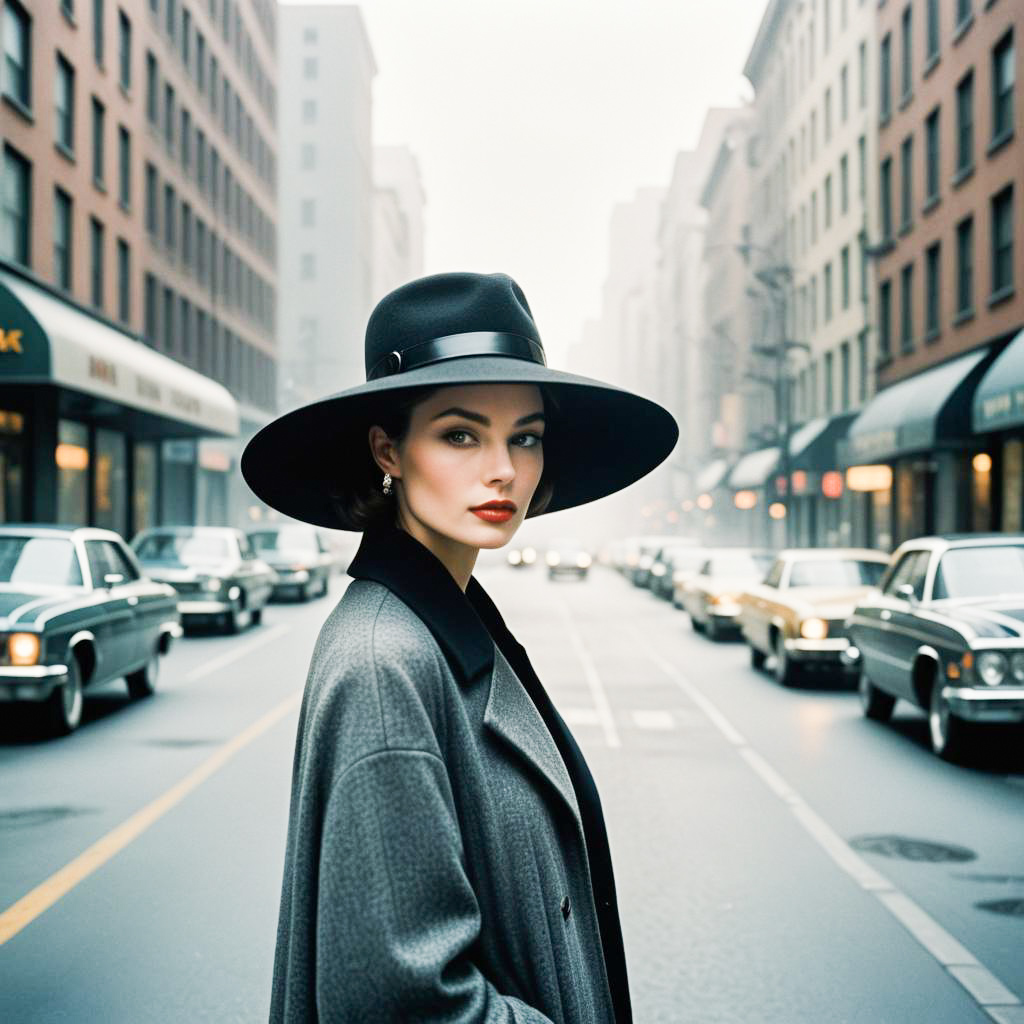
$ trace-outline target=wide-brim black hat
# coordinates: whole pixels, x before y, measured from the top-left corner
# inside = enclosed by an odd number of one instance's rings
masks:
[[[369,429],[399,397],[411,391],[457,385],[515,383],[538,385],[545,395],[544,478],[553,488],[545,513],[581,505],[620,490],[650,472],[669,455],[679,436],[673,415],[653,401],[602,382],[547,367],[542,343],[522,289],[504,274],[448,273],[417,279],[391,292],[380,301],[368,321],[365,342],[366,382],[284,414],[262,428],[248,443],[241,458],[241,472],[252,491],[268,505],[290,517],[323,527],[347,530],[361,529],[344,512],[346,490],[365,487]]]

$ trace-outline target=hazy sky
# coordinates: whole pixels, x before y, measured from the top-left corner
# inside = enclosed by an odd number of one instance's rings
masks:
[[[607,234],[611,208],[642,186],[668,184],[674,152],[694,146],[707,106],[735,104],[751,91],[741,72],[765,5],[763,0],[363,0],[362,7],[378,68],[374,89],[375,142],[408,144],[419,158],[426,194],[426,270],[504,271],[518,280],[528,296],[552,365],[564,365],[568,346],[578,339],[585,317],[596,315],[607,262]]]

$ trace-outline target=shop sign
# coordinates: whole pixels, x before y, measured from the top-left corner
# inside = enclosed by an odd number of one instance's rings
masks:
[[[22,354],[21,339],[22,341],[22,331],[19,329],[4,329],[0,328],[0,353],[11,353]]]
[[[888,465],[880,464],[876,465],[863,465],[853,466],[848,469],[846,475],[846,485],[850,491],[865,492],[885,491],[891,489],[893,478],[892,468]]]

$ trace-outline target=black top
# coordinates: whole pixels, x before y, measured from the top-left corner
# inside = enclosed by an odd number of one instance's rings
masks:
[[[471,578],[464,593],[441,562],[428,549],[404,531],[391,527],[367,531],[347,572],[356,579],[370,579],[389,588],[421,618],[439,643],[450,665],[465,683],[492,672],[496,645],[522,683],[546,725],[562,757],[575,792],[583,827],[605,962],[617,1024],[630,1024],[632,1017],[625,958],[610,851],[599,795],[593,778],[578,745],[544,689],[523,648],[512,635],[492,601],[475,578]]]

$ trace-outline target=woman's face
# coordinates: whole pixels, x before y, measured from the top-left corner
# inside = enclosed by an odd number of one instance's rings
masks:
[[[525,516],[543,471],[544,404],[538,387],[526,384],[484,384],[447,387],[436,391],[412,409],[407,436],[392,449],[400,521],[407,530],[430,547],[449,546],[451,542],[475,549],[501,547],[512,538]]]

